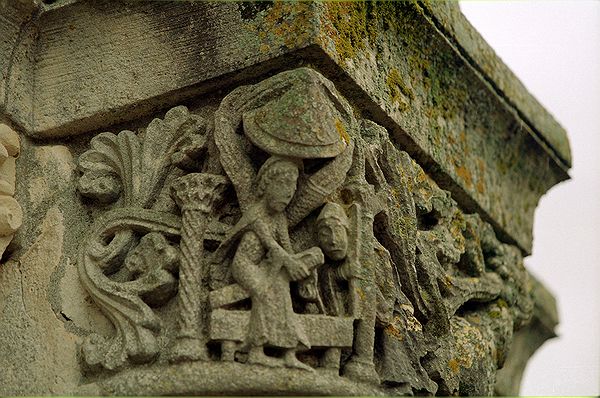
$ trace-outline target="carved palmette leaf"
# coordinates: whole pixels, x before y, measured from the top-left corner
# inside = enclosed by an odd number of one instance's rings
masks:
[[[171,163],[171,156],[178,149],[178,144],[183,137],[204,132],[206,127],[203,119],[197,115],[191,114],[185,106],[177,106],[167,112],[164,119],[155,118],[147,127],[142,143],[140,164],[142,168],[140,172],[141,186],[144,190],[139,193],[139,205],[145,208],[149,207],[163,185]]]
[[[183,137],[204,131],[205,125],[203,119],[190,113],[185,106],[178,106],[168,111],[163,119],[154,119],[147,127],[144,134],[140,136],[129,130],[122,131],[117,135],[108,132],[100,134],[92,139],[89,150],[82,154],[79,159],[79,168],[83,173],[79,181],[79,191],[85,196],[107,203],[115,201],[121,192],[124,200],[123,206],[150,208],[162,187],[171,165],[171,156],[177,150],[177,145]]]
[[[157,232],[173,235],[179,234],[180,220],[173,215],[150,210],[156,201],[172,168],[172,156],[186,138],[199,136],[205,133],[205,123],[200,117],[190,114],[186,107],[178,106],[168,111],[163,119],[154,119],[143,132],[137,134],[129,130],[121,131],[118,135],[103,132],[92,139],[89,150],[80,156],[78,165],[82,175],[79,181],[79,190],[83,195],[104,203],[113,203],[121,196],[120,208],[114,208],[97,220],[80,249],[79,270],[81,282],[93,300],[114,325],[115,335],[104,337],[92,333],[83,345],[84,359],[88,365],[116,369],[128,361],[141,362],[150,360],[159,352],[155,334],[160,328],[160,321],[148,304],[160,305],[171,297],[177,285],[173,272],[175,252]],[[139,233],[146,234],[135,248]],[[206,141],[187,139],[193,143]]]
[[[134,177],[139,167],[139,158],[131,154],[139,153],[140,144],[137,136],[132,131],[122,131],[118,136],[108,132],[102,133],[93,138],[90,145],[91,149],[82,154],[79,159],[79,168],[83,173],[79,180],[79,190],[81,194],[104,203],[116,201],[122,191],[126,205],[131,205],[135,197],[135,193],[139,188],[139,181]]]

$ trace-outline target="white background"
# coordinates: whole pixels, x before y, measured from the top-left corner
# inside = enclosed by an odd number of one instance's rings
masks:
[[[534,354],[526,370],[521,391],[521,395],[600,395],[600,1],[460,1],[460,7],[467,18],[545,108],[549,110],[568,132],[573,156],[573,167],[570,172],[572,179],[555,187],[542,198],[536,212],[533,253],[526,261],[527,266],[558,299],[560,322],[558,329],[559,338],[549,341]]]

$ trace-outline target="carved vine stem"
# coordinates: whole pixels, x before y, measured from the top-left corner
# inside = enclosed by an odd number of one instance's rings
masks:
[[[220,199],[227,185],[228,181],[224,176],[204,173],[193,173],[177,179],[173,185],[173,195],[182,211],[182,237],[180,245],[182,256],[180,266],[179,297],[180,315],[178,323],[179,331],[177,339],[170,356],[170,361],[208,359],[206,347],[206,322],[201,318],[201,314],[206,314],[208,293],[206,286],[207,271],[203,266],[203,239],[214,204]]]

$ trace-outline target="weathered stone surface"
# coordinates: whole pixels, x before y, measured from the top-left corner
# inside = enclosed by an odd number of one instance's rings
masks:
[[[555,329],[559,322],[556,301],[549,291],[537,280],[530,275],[533,287],[532,292],[535,305],[531,321],[526,325],[515,333],[513,342],[505,364],[503,368],[498,371],[495,389],[495,395],[512,396],[518,395],[523,374],[529,359],[537,349],[549,339],[557,337]]]
[[[349,318],[331,317],[322,317],[309,314],[299,316],[297,321],[302,323],[309,337],[311,346],[318,347],[351,347],[353,338],[352,331],[352,325],[353,319]],[[212,312],[211,319],[211,339],[222,341],[227,340],[243,342],[245,338],[245,332],[248,326],[250,314],[246,311],[227,311],[218,309]]]
[[[240,26],[241,21],[240,10],[245,6],[232,3],[190,2],[144,2],[120,3],[115,7],[113,2],[81,1],[77,2],[58,2],[41,14],[35,22],[38,33],[36,44],[36,109],[29,131],[34,136],[51,137],[83,132],[95,128],[99,122],[104,125],[141,116],[148,111],[200,93],[221,84],[217,82],[203,86],[199,91],[194,85],[289,52],[282,38],[272,43],[274,47],[264,48],[265,42],[249,27]],[[291,44],[294,49],[304,47],[312,33],[309,10],[314,7],[307,4],[298,5],[300,10],[287,18],[294,23],[289,33],[299,34],[298,41]],[[236,76],[238,81],[249,74]],[[269,25],[262,28],[266,35]],[[296,29],[307,31],[304,35]],[[232,35],[235,30],[241,34]]]
[[[80,376],[77,358],[77,337],[65,330],[64,318],[54,310],[47,296],[52,277],[59,267],[63,253],[64,218],[62,213],[54,206],[45,215],[37,238],[16,263],[3,264],[3,268],[15,268],[18,272],[12,283],[2,286],[13,287],[3,303],[0,319],[2,330],[0,337],[3,353],[0,360],[0,394],[7,395],[18,393],[27,395],[46,394],[65,394],[65,386],[75,386]]]
[[[523,266],[522,255],[530,249],[532,214],[540,195],[565,176],[570,160],[561,129],[541,113],[496,58],[487,61],[487,48],[466,41],[451,6],[409,2],[323,3],[92,2],[84,1],[15,3],[0,15],[8,21],[3,48],[11,51],[3,70],[1,119],[23,129],[20,143],[4,127],[0,130],[3,190],[24,207],[23,220],[0,268],[0,394],[173,394],[486,395],[515,389],[498,370],[518,380],[525,358],[507,354],[540,335],[525,329],[532,315],[543,324],[551,318]]]
[[[502,236],[515,242],[526,252],[530,252],[533,213],[540,196],[556,183],[566,178],[566,167],[551,151],[542,156],[532,148],[540,148],[538,136],[518,112],[488,80],[462,53],[452,45],[419,4],[407,2],[376,2],[372,3],[356,3],[351,6],[335,3],[326,3],[322,16],[321,44],[324,49],[368,96],[359,106],[374,115],[375,120],[391,130],[395,139],[422,164],[430,164],[434,178],[460,201],[462,206],[470,211],[476,211],[495,227]],[[536,170],[536,176],[530,179],[522,177],[521,170]],[[429,23],[432,29],[420,29]],[[522,192],[518,197],[508,192]]]
[[[300,371],[291,372],[287,369],[270,369],[266,367],[250,368],[241,364],[224,362],[212,364],[197,363],[178,365],[166,369],[162,367],[156,368],[151,367],[124,372],[114,379],[95,383],[81,387],[80,394],[103,395],[182,395],[285,395],[289,394],[308,395],[359,395],[380,396],[382,392],[371,386],[359,386],[345,379],[327,374],[311,373]]]
[[[39,9],[39,2],[32,0],[18,0],[14,1],[2,0],[0,4],[0,52],[0,74],[1,78],[0,91],[0,112],[9,116],[15,124],[21,127],[25,131],[31,131],[33,122],[34,62],[34,49],[37,36],[37,29],[33,20]]]
[[[571,151],[567,136],[562,128],[554,118],[532,95],[506,65],[499,58],[491,47],[481,37],[461,12],[456,2],[437,1],[423,2],[423,9],[428,11],[435,24],[443,29],[445,34],[450,37],[459,50],[492,86],[496,88],[504,100],[508,102],[531,127],[534,132],[541,140],[545,142],[549,151],[554,151],[559,159],[569,168],[572,164]]]
[[[23,137],[23,148],[17,163],[17,182],[16,197],[24,209],[24,223],[15,236],[10,256],[0,267],[0,316],[2,351],[0,362],[0,393],[6,395],[66,394],[75,390],[81,377],[79,361],[80,344],[85,331],[94,330],[109,333],[112,328],[110,323],[90,301],[81,284],[76,268],[76,251],[84,229],[87,215],[77,195],[73,180],[75,167],[71,150],[62,145],[36,145]]]

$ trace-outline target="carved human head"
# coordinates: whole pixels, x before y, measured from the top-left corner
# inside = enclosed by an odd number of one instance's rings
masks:
[[[326,255],[331,259],[337,261],[344,259],[347,255],[348,243],[348,236],[349,220],[342,206],[335,203],[327,203],[323,208],[316,221],[318,240],[320,246]]]
[[[299,164],[294,159],[277,156],[271,156],[262,166],[257,175],[257,193],[259,198],[264,198],[269,209],[275,212],[282,212],[290,202],[296,190],[296,186],[299,173]]]

